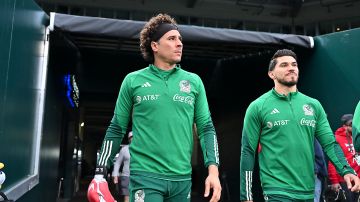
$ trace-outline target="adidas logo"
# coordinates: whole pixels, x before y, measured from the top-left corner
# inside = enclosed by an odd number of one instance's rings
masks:
[[[280,113],[280,111],[278,109],[274,108],[270,114],[273,114]]]
[[[145,82],[141,87],[151,87],[151,84],[149,82]]]

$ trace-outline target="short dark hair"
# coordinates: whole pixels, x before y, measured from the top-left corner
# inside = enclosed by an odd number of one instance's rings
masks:
[[[167,23],[172,24],[177,26],[177,24],[175,20],[170,16],[169,15],[160,13],[156,16],[152,17],[145,25],[141,31],[140,34],[140,48],[143,58],[147,61],[151,63],[155,62],[154,61],[154,57],[153,52],[151,47],[152,37],[157,30],[160,24]]]
[[[353,115],[354,114],[345,114],[341,117],[341,121],[343,125],[348,125],[348,127],[351,123],[352,125]]]
[[[277,50],[271,59],[271,62],[270,60],[268,71],[272,71],[275,67],[277,63],[277,60],[275,60],[279,57],[286,56],[290,56],[294,58],[296,59],[294,60],[297,60],[297,56],[296,55],[292,50],[286,49],[280,49],[282,50]]]

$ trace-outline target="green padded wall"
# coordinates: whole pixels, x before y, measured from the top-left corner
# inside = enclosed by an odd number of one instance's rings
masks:
[[[36,143],[36,135],[39,112],[40,100],[44,92],[41,90],[39,82],[42,68],[45,33],[46,24],[48,24],[48,17],[38,6],[34,1],[24,0],[1,0],[0,3],[0,107],[0,161],[5,164],[4,171],[7,177],[5,182],[2,187],[1,191],[13,190],[14,188],[23,183],[21,181],[34,174],[34,160],[36,156],[34,152]],[[17,187],[12,193],[16,195],[27,189],[17,190]],[[42,172],[55,172],[45,170]],[[27,190],[33,186],[28,185]],[[48,149],[47,152],[55,150]],[[54,155],[54,152],[47,154]]]
[[[59,81],[59,77],[53,68],[49,68],[46,87],[46,93],[43,128],[42,134],[43,134],[41,145],[39,184],[32,189],[19,199],[16,202],[28,202],[47,201],[51,202],[56,201],[59,183],[59,161],[61,149],[60,146],[60,140],[63,132],[62,125],[64,122],[64,115],[63,98],[59,94],[59,89],[57,88]]]
[[[315,43],[314,50],[308,53],[305,64],[306,68],[301,74],[303,81],[299,86],[301,91],[319,100],[325,109],[332,128],[335,131],[340,125],[340,118],[343,113],[353,113],[356,105],[360,98],[360,28],[346,31],[334,33],[326,35],[318,36],[314,38]]]

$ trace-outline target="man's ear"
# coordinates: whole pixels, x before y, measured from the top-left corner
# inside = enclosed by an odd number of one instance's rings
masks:
[[[151,47],[153,51],[153,52],[157,52],[158,48],[158,43],[153,41],[151,43]]]
[[[268,71],[268,75],[271,79],[275,79],[275,76],[272,71]]]

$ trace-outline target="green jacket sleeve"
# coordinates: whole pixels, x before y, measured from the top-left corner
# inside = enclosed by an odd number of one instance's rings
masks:
[[[194,117],[197,129],[199,139],[203,154],[205,166],[207,167],[210,165],[219,165],[219,158],[218,145],[217,138],[214,126],[212,121],[208,104],[205,89],[200,77],[198,77],[198,87],[197,85],[198,92],[196,97],[194,113]]]
[[[352,133],[354,146],[356,151],[359,152],[360,152],[360,101],[359,101],[356,107],[354,114],[352,126]]]
[[[119,150],[123,137],[127,130],[127,128],[131,114],[132,106],[133,105],[131,87],[131,80],[128,74],[125,78],[120,88],[119,94],[116,103],[114,114],[109,126],[107,130],[104,138],[99,156],[97,160],[97,166],[104,166],[108,168],[113,164],[113,160],[116,154]]]
[[[259,141],[261,130],[261,119],[258,113],[258,108],[253,102],[249,106],[246,112],[243,124],[242,138],[241,143],[240,169],[240,201],[247,200],[253,200],[252,195],[252,177],[254,166],[255,160],[255,156],[257,149]]]
[[[319,102],[317,102],[316,113],[316,120],[317,122],[316,127],[315,136],[318,140],[323,148],[324,151],[328,157],[335,167],[338,173],[342,176],[349,173],[356,174],[354,170],[351,168],[346,159],[341,148],[337,142],[336,143],[335,137],[332,131],[323,108]]]

